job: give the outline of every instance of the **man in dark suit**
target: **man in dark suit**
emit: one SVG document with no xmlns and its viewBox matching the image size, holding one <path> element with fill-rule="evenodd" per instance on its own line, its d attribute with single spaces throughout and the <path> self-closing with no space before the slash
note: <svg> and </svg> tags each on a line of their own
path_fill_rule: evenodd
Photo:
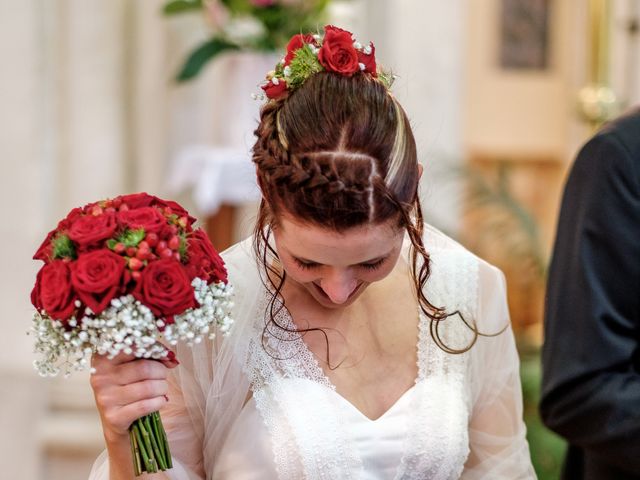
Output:
<svg viewBox="0 0 640 480">
<path fill-rule="evenodd" d="M 548 284 L 545 319 L 545 343 L 543 349 L 543 383 L 540 410 L 544 424 L 568 440 L 569 445 L 562 478 L 609 480 L 640 479 L 640 108 L 607 125 L 582 148 L 571 171 L 564 194 Z"/>
</svg>

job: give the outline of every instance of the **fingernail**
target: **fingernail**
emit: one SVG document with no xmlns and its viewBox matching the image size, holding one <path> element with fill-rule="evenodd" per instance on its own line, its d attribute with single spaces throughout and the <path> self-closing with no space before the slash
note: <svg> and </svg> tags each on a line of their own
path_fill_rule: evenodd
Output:
<svg viewBox="0 0 640 480">
<path fill-rule="evenodd" d="M 169 397 L 166 395 L 164 395 L 164 397 L 167 403 L 168 401 L 169 403 Z"/>
</svg>

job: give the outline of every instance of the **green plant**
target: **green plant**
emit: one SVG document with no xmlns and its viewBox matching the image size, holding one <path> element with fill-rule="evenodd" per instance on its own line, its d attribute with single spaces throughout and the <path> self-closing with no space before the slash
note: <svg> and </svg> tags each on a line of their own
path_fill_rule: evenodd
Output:
<svg viewBox="0 0 640 480">
<path fill-rule="evenodd" d="M 176 77 L 181 82 L 194 78 L 208 62 L 225 52 L 240 50 L 271 52 L 284 48 L 288 40 L 294 35 L 302 32 L 317 31 L 322 24 L 323 17 L 329 0 L 171 0 L 165 4 L 163 11 L 165 15 L 173 15 L 191 12 L 200 12 L 206 15 L 212 28 L 212 36 L 206 41 L 195 48 L 189 55 Z"/>
</svg>

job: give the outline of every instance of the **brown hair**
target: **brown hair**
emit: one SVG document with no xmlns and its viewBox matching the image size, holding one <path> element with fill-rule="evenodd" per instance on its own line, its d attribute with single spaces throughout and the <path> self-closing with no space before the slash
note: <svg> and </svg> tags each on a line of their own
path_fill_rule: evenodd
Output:
<svg viewBox="0 0 640 480">
<path fill-rule="evenodd" d="M 286 305 L 277 302 L 287 274 L 275 268 L 268 259 L 278 257 L 267 241 L 280 213 L 286 212 L 301 221 L 340 231 L 370 223 L 377 224 L 397 218 L 398 227 L 406 229 L 412 244 L 412 269 L 418 301 L 422 310 L 431 320 L 431 334 L 438 345 L 447 352 L 459 353 L 471 348 L 453 349 L 444 345 L 438 334 L 438 323 L 449 316 L 442 308 L 432 305 L 424 294 L 424 287 L 430 274 L 430 260 L 422 242 L 423 220 L 418 191 L 419 172 L 415 140 L 406 113 L 384 85 L 369 74 L 359 73 L 349 77 L 323 71 L 312 76 L 299 88 L 283 99 L 269 101 L 261 108 L 259 125 L 255 132 L 257 140 L 253 148 L 253 160 L 256 165 L 257 179 L 263 195 L 254 232 L 254 249 L 272 293 L 267 312 L 270 323 L 287 330 L 276 321 L 276 314 Z M 295 332 L 322 331 L 328 343 L 326 332 L 313 328 Z"/>
</svg>

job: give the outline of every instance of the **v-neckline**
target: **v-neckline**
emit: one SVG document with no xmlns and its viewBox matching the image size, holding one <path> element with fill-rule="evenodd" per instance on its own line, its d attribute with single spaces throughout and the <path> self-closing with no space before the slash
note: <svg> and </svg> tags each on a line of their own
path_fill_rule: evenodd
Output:
<svg viewBox="0 0 640 480">
<path fill-rule="evenodd" d="M 301 335 L 298 337 L 299 347 L 298 353 L 307 358 L 313 358 L 314 362 L 315 378 L 320 379 L 318 383 L 333 390 L 338 397 L 356 411 L 365 419 L 370 422 L 375 422 L 384 417 L 406 396 L 413 390 L 420 379 L 423 375 L 422 368 L 421 354 L 422 332 L 423 314 L 419 306 L 417 308 L 417 318 L 418 322 L 417 329 L 417 340 L 415 346 L 416 357 L 418 369 L 416 376 L 412 385 L 399 396 L 395 400 L 382 414 L 375 418 L 371 418 L 361 410 L 350 400 L 339 392 L 334 384 L 324 371 L 315 355 L 308 346 Z M 285 327 L 292 333 L 296 326 L 290 314 L 286 308 L 282 308 L 279 313 L 286 322 Z M 281 299 L 276 300 L 282 305 Z"/>
</svg>

